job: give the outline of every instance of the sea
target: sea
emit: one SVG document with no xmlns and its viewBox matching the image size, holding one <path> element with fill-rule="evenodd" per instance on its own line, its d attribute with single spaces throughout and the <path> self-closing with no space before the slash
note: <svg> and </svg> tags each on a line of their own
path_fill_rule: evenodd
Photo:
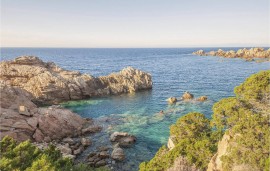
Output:
<svg viewBox="0 0 270 171">
<path fill-rule="evenodd" d="M 130 94 L 124 94 L 116 96 L 93 98 L 77 101 L 72 101 L 61 104 L 64 107 L 70 109 L 83 117 L 91 118 L 103 124 L 104 128 L 101 134 L 93 135 L 89 136 L 94 140 L 93 145 L 82 154 L 80 158 L 83 160 L 88 153 L 95 148 L 102 145 L 106 146 L 110 145 L 109 136 L 112 132 L 117 131 L 127 132 L 137 137 L 137 142 L 133 147 L 125 149 L 126 158 L 124 162 L 116 164 L 115 170 L 138 170 L 139 164 L 143 161 L 147 161 L 151 159 L 162 145 L 166 145 L 169 135 L 170 125 L 174 124 L 180 117 L 190 112 L 200 112 L 210 119 L 212 114 L 212 105 L 223 98 L 234 96 L 234 87 L 239 85 L 249 76 L 262 70 L 266 70 L 270 68 L 269 62 L 260 62 L 252 61 L 248 62 L 242 59 L 236 58 L 232 59 L 219 57 L 192 55 L 192 52 L 202 49 L 206 51 L 222 49 L 225 50 L 236 50 L 242 47 L 225 48 L 221 47 L 214 47 L 212 48 L 1 48 L 1 61 L 14 59 L 16 57 L 24 55 L 31 55 L 39 57 L 44 61 L 51 61 L 63 68 L 69 70 L 74 70 L 93 75 L 95 77 L 107 75 L 113 72 L 117 72 L 126 67 L 131 66 L 149 73 L 152 75 L 153 86 L 152 90 L 142 91 Z M 204 102 L 200 102 L 193 100 L 186 102 L 181 101 L 173 105 L 169 105 L 166 100 L 171 96 L 180 98 L 185 91 L 192 93 L 195 97 L 207 96 L 208 100 Z M 163 110 L 163 114 L 159 113 Z"/>
</svg>

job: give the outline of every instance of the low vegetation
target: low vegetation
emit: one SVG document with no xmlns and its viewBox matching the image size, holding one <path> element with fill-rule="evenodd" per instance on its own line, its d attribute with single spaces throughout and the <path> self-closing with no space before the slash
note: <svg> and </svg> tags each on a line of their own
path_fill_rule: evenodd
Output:
<svg viewBox="0 0 270 171">
<path fill-rule="evenodd" d="M 41 150 L 35 146 L 29 141 L 18 143 L 10 137 L 6 136 L 1 140 L 0 145 L 0 170 L 3 171 L 61 171 L 105 171 L 109 169 L 104 168 L 96 169 L 92 168 L 85 164 L 80 164 L 74 165 L 70 158 L 64 158 L 59 150 L 55 146 L 51 145 L 45 150 Z"/>
<path fill-rule="evenodd" d="M 251 76 L 243 83 L 239 86 L 235 88 L 236 97 L 225 98 L 216 103 L 213 107 L 213 112 L 212 119 L 208 120 L 203 114 L 197 113 L 190 113 L 178 119 L 176 123 L 170 127 L 170 135 L 173 139 L 176 145 L 171 151 L 165 146 L 161 147 L 153 159 L 148 162 L 144 162 L 140 164 L 140 171 L 165 170 L 171 167 L 177 157 L 184 156 L 190 165 L 194 165 L 201 170 L 206 170 L 211 157 L 217 152 L 217 143 L 225 132 L 232 137 L 226 150 L 227 153 L 221 157 L 222 165 L 224 171 L 230 171 L 236 166 L 243 166 L 247 168 L 252 168 L 252 170 L 269 170 L 269 166 L 270 160 L 269 156 L 270 152 L 270 144 L 269 140 L 270 136 L 269 123 L 269 113 L 270 108 L 269 104 L 270 88 L 270 71 L 262 71 Z"/>
</svg>

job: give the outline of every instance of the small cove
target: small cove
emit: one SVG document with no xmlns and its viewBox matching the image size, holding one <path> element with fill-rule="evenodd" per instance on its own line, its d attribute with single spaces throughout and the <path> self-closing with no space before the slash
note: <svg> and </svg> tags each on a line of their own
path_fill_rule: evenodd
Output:
<svg viewBox="0 0 270 171">
<path fill-rule="evenodd" d="M 169 133 L 169 126 L 174 123 L 180 117 L 189 112 L 195 111 L 203 113 L 210 118 L 212 105 L 219 100 L 223 98 L 233 96 L 233 88 L 245 80 L 246 77 L 261 70 L 269 69 L 269 63 L 247 62 L 241 59 L 227 59 L 219 57 L 204 57 L 189 55 L 198 48 L 152 49 L 66 49 L 54 48 L 50 49 L 46 48 L 2 48 L 1 60 L 12 59 L 17 56 L 22 55 L 33 55 L 38 56 L 45 61 L 52 61 L 64 68 L 70 70 L 77 70 L 83 73 L 87 73 L 95 76 L 106 75 L 112 72 L 116 72 L 127 66 L 132 66 L 152 74 L 153 80 L 153 89 L 149 91 L 144 91 L 133 94 L 124 94 L 119 96 L 115 96 L 87 99 L 89 100 L 73 101 L 68 102 L 62 105 L 84 117 L 89 117 L 93 118 L 104 125 L 103 133 L 95 135 L 91 138 L 97 138 L 101 144 L 108 145 L 108 134 L 114 131 L 124 131 L 134 135 L 138 138 L 137 143 L 132 148 L 126 149 L 127 160 L 123 167 L 127 170 L 137 170 L 138 164 L 142 161 L 151 159 L 159 148 L 166 143 Z M 205 102 L 198 102 L 194 101 L 186 102 L 180 102 L 174 105 L 168 105 L 166 99 L 171 96 L 180 97 L 185 91 L 189 91 L 196 97 L 207 95 L 209 100 Z M 161 110 L 165 111 L 163 115 L 159 114 Z"/>
</svg>

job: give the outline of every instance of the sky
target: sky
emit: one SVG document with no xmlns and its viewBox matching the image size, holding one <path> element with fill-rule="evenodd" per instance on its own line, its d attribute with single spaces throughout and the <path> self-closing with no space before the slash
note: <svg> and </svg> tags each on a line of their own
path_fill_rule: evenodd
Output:
<svg viewBox="0 0 270 171">
<path fill-rule="evenodd" d="M 158 47 L 219 47 L 270 46 L 270 0 L 75 0 L 1 0 L 1 47 L 71 47 L 94 48 L 142 48 L 147 47 L 151 48 Z"/>
</svg>

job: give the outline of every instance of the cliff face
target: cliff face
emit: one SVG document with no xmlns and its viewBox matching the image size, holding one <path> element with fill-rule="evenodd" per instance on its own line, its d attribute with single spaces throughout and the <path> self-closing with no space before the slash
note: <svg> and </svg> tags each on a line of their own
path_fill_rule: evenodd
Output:
<svg viewBox="0 0 270 171">
<path fill-rule="evenodd" d="M 83 99 L 91 97 L 112 95 L 131 92 L 146 89 L 152 89 L 152 82 L 151 75 L 149 74 L 130 67 L 124 69 L 118 73 L 114 73 L 107 76 L 96 78 L 90 75 L 80 73 L 76 71 L 68 71 L 63 69 L 51 62 L 44 62 L 37 57 L 29 56 L 22 56 L 24 57 L 19 57 L 12 61 L 1 62 L 0 80 L 4 81 L 9 85 L 21 88 L 29 92 L 33 95 L 33 99 L 36 103 L 47 104 L 55 104 L 63 101 Z"/>
</svg>

